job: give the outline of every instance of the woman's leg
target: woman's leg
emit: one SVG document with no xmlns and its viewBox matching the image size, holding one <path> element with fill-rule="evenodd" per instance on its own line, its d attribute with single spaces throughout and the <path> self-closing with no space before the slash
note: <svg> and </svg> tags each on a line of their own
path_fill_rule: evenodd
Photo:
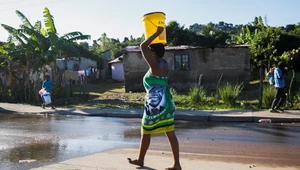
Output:
<svg viewBox="0 0 300 170">
<path fill-rule="evenodd" d="M 142 162 L 143 163 L 144 163 L 144 159 L 147 151 L 149 147 L 151 139 L 151 135 L 149 134 L 142 134 L 140 146 L 140 148 L 138 160 Z"/>
<path fill-rule="evenodd" d="M 145 165 L 144 164 L 144 160 L 145 156 L 150 144 L 151 139 L 151 135 L 149 134 L 142 134 L 141 139 L 140 145 L 139 154 L 138 158 L 136 160 L 132 160 L 129 158 L 128 157 L 129 163 L 136 165 L 141 166 Z"/>
<path fill-rule="evenodd" d="M 181 170 L 181 167 L 179 159 L 179 145 L 178 140 L 176 136 L 174 131 L 170 131 L 172 132 L 166 132 L 166 134 L 169 140 L 170 145 L 172 150 L 174 161 L 172 166 L 165 169 L 174 170 Z"/>
</svg>

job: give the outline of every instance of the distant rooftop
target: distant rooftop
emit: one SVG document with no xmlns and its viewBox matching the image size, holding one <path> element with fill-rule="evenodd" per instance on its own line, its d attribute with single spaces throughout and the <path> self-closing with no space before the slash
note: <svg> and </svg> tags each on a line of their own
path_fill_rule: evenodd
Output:
<svg viewBox="0 0 300 170">
<path fill-rule="evenodd" d="M 174 50 L 184 50 L 202 48 L 207 48 L 205 47 L 197 47 L 185 45 L 180 45 L 182 46 L 165 46 L 165 50 L 167 51 Z M 124 50 L 124 52 L 140 52 L 140 47 L 138 46 L 127 46 Z M 227 48 L 244 47 L 248 47 L 248 45 L 229 45 L 225 46 L 215 47 L 216 48 L 226 48 L 227 46 Z"/>
<path fill-rule="evenodd" d="M 191 49 L 198 48 L 196 47 L 184 45 L 181 46 L 165 46 L 165 50 L 167 51 L 172 50 L 182 50 Z M 138 52 L 140 51 L 140 47 L 138 46 L 127 46 L 124 50 L 124 52 Z"/>
</svg>

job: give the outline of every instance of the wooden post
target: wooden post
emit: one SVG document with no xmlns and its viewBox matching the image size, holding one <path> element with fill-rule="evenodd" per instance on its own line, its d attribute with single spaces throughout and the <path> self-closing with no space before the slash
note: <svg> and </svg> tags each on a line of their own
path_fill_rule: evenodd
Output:
<svg viewBox="0 0 300 170">
<path fill-rule="evenodd" d="M 219 91 L 219 86 L 221 82 L 223 76 L 223 72 L 219 78 L 216 89 L 215 100 L 216 103 L 220 102 L 219 101 L 219 93 L 218 89 Z"/>
<path fill-rule="evenodd" d="M 259 71 L 260 82 L 259 85 L 259 108 L 262 108 L 262 104 L 263 92 L 263 78 L 264 80 L 263 68 L 260 68 Z"/>
<path fill-rule="evenodd" d="M 14 86 L 13 85 L 13 75 L 11 71 L 9 73 L 9 77 L 10 87 Z"/>
<path fill-rule="evenodd" d="M 202 73 L 199 77 L 197 87 L 197 93 L 196 102 L 199 102 L 200 98 L 199 100 L 199 94 L 202 81 Z"/>
<path fill-rule="evenodd" d="M 69 82 L 70 86 L 70 95 L 68 96 L 73 97 L 72 84 L 72 80 L 70 78 Z"/>
</svg>

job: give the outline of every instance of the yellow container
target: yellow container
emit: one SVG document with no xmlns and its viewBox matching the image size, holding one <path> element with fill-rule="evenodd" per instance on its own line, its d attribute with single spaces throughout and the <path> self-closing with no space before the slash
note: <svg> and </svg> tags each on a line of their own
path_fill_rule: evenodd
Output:
<svg viewBox="0 0 300 170">
<path fill-rule="evenodd" d="M 154 13 L 149 13 L 145 14 L 142 18 L 142 22 L 144 23 L 145 35 L 145 39 L 146 39 L 152 35 L 156 32 L 158 26 L 161 26 L 165 28 L 163 32 L 156 38 L 150 44 L 161 43 L 165 45 L 167 43 L 166 36 L 165 14 L 162 12 L 152 12 Z"/>
</svg>

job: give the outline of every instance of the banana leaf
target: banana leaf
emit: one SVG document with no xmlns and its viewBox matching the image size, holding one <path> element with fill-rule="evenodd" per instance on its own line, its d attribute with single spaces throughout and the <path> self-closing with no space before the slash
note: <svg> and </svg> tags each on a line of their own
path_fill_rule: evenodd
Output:
<svg viewBox="0 0 300 170">
<path fill-rule="evenodd" d="M 20 17 L 22 21 L 24 26 L 26 26 L 30 28 L 34 28 L 33 27 L 32 25 L 24 14 L 17 10 L 16 9 L 16 14 Z"/>
<path fill-rule="evenodd" d="M 53 18 L 54 18 L 51 14 L 48 8 L 44 8 L 44 13 L 43 11 L 44 16 L 43 14 L 44 19 L 44 23 L 46 28 L 46 31 L 49 33 L 54 33 L 56 34 L 57 32 L 55 27 Z"/>
</svg>

